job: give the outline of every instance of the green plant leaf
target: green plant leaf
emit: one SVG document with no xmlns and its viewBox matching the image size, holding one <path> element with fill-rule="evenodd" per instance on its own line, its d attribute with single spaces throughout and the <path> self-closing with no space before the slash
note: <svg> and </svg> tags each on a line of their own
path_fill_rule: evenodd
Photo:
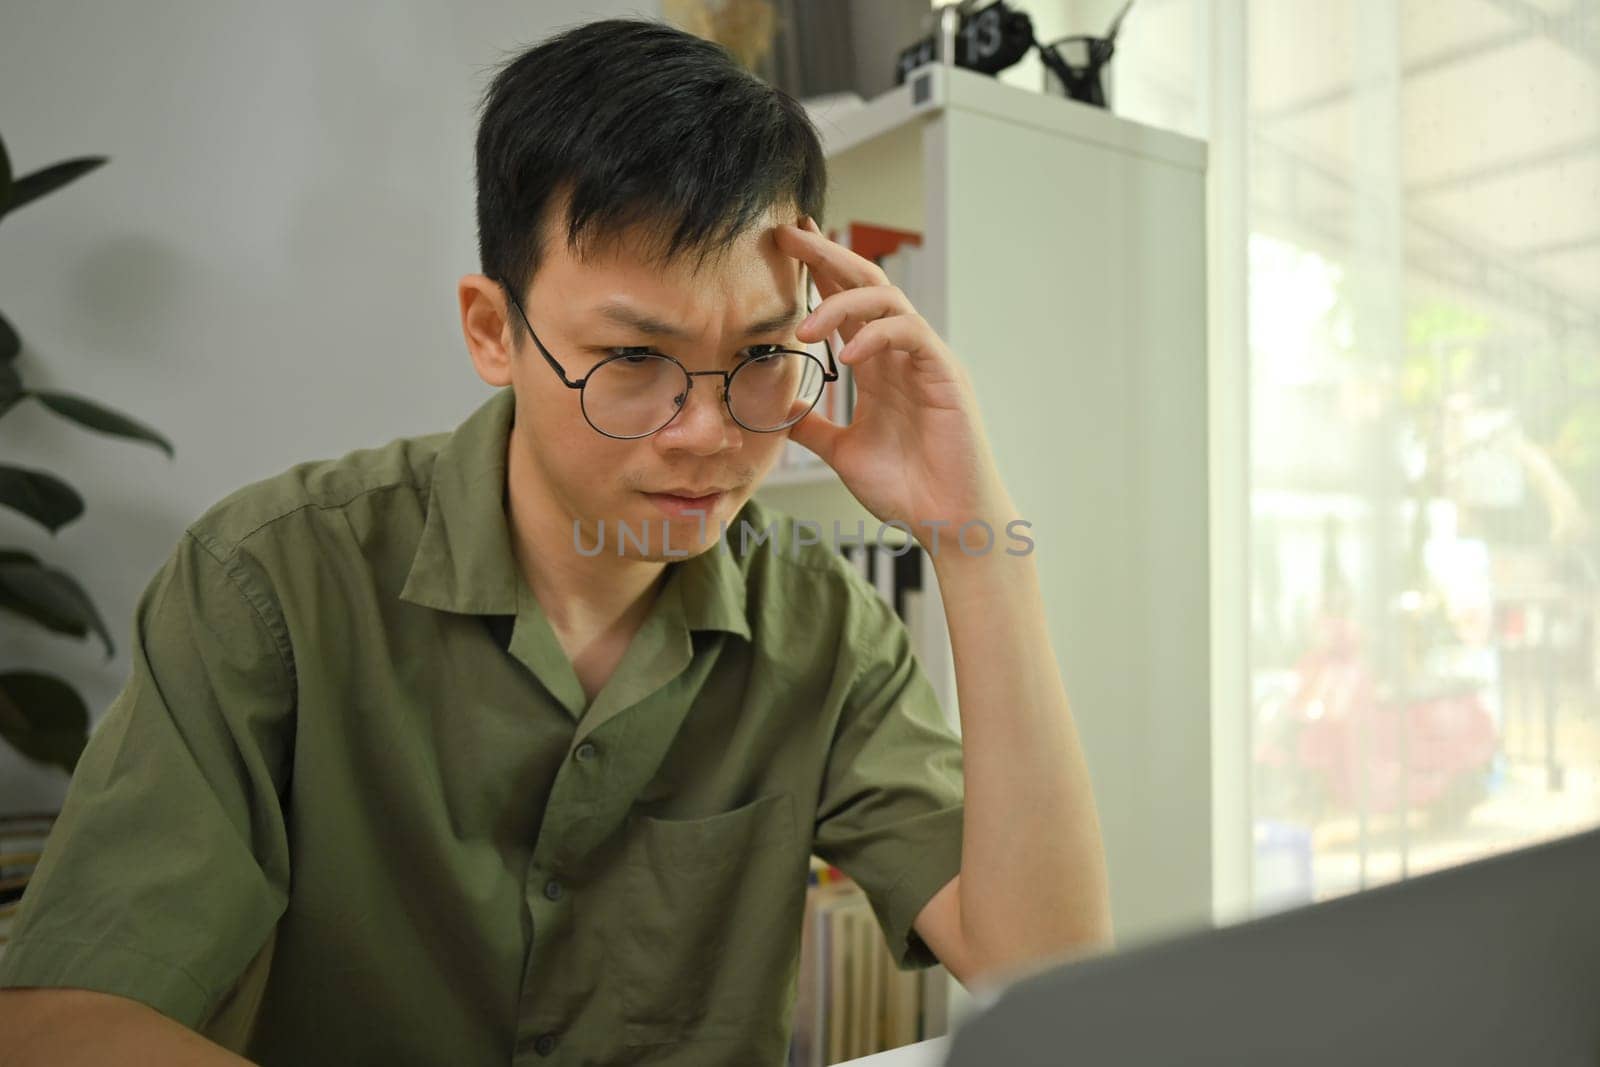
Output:
<svg viewBox="0 0 1600 1067">
<path fill-rule="evenodd" d="M 0 505 L 10 507 L 34 519 L 53 533 L 81 515 L 84 510 L 84 503 L 80 495 L 69 485 L 47 472 L 0 464 Z"/>
<path fill-rule="evenodd" d="M 175 454 L 172 445 L 156 431 L 133 419 L 78 396 L 63 393 L 32 390 L 28 393 L 57 414 L 90 429 L 112 435 L 151 443 L 162 449 L 170 458 Z"/>
<path fill-rule="evenodd" d="M 21 341 L 20 336 L 4 315 L 0 313 L 0 364 L 7 364 L 14 360 L 21 350 Z"/>
<path fill-rule="evenodd" d="M 57 163 L 14 179 L 8 199 L 0 216 L 11 213 L 24 205 L 57 189 L 96 169 L 108 161 L 108 157 L 94 156 L 77 158 Z"/>
<path fill-rule="evenodd" d="M 82 638 L 92 631 L 102 639 L 108 658 L 115 652 L 109 632 L 90 598 L 71 576 L 62 571 L 48 567 L 30 554 L 15 550 L 0 551 L 0 607 L 29 618 L 54 632 Z"/>
<path fill-rule="evenodd" d="M 88 740 L 88 713 L 85 703 L 76 691 L 63 680 L 43 673 L 23 671 L 0 673 L 0 736 L 26 757 L 40 764 L 58 766 L 71 775 Z"/>
<path fill-rule="evenodd" d="M 8 362 L 0 361 L 0 414 L 13 406 L 26 394 L 20 376 L 13 365 Z"/>
</svg>

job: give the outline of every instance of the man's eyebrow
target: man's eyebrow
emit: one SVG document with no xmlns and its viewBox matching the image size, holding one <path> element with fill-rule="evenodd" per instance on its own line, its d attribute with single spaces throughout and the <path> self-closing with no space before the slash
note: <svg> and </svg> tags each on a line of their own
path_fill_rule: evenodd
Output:
<svg viewBox="0 0 1600 1067">
<path fill-rule="evenodd" d="M 753 323 L 746 329 L 746 336 L 757 336 L 782 331 L 797 324 L 807 312 L 799 304 L 792 304 L 785 308 Z"/>
<path fill-rule="evenodd" d="M 627 305 L 612 301 L 599 306 L 595 309 L 601 317 L 646 335 L 682 340 L 690 338 L 687 331 Z M 805 312 L 797 303 L 750 324 L 745 331 L 745 336 L 759 336 L 779 331 L 795 324 L 802 318 Z"/>
</svg>

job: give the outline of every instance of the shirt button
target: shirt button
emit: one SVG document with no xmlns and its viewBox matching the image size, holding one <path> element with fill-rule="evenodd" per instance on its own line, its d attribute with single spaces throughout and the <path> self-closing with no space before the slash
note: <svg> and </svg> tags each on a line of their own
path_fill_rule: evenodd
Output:
<svg viewBox="0 0 1600 1067">
<path fill-rule="evenodd" d="M 550 1055 L 555 1049 L 557 1042 L 556 1035 L 548 1033 L 538 1036 L 534 1044 L 534 1048 L 537 1054 L 544 1056 Z"/>
<path fill-rule="evenodd" d="M 592 743 L 584 742 L 578 746 L 575 752 L 576 759 L 581 762 L 586 762 L 594 758 L 596 754 L 596 748 Z"/>
<path fill-rule="evenodd" d="M 545 884 L 544 891 L 547 898 L 552 901 L 556 901 L 561 898 L 563 890 L 559 881 L 552 879 Z"/>
</svg>

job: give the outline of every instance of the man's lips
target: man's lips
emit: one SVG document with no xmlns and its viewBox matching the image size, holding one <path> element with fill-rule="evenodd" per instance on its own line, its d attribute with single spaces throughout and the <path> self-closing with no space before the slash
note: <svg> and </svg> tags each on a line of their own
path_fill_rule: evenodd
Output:
<svg viewBox="0 0 1600 1067">
<path fill-rule="evenodd" d="M 718 504 L 723 495 L 721 491 L 697 497 L 690 497 L 673 494 L 645 494 L 660 511 L 672 517 L 679 518 L 700 517 L 703 521 Z"/>
<path fill-rule="evenodd" d="M 725 488 L 713 487 L 707 488 L 675 488 L 653 492 L 647 495 L 662 496 L 670 496 L 690 500 L 701 499 L 729 491 Z"/>
</svg>

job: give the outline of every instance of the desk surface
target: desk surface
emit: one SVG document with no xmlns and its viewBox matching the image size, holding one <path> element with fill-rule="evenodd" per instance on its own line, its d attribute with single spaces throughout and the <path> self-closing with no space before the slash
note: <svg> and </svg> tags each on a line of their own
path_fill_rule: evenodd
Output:
<svg viewBox="0 0 1600 1067">
<path fill-rule="evenodd" d="M 942 1067 L 948 1054 L 949 1036 L 943 1036 L 840 1063 L 837 1067 Z"/>
</svg>

